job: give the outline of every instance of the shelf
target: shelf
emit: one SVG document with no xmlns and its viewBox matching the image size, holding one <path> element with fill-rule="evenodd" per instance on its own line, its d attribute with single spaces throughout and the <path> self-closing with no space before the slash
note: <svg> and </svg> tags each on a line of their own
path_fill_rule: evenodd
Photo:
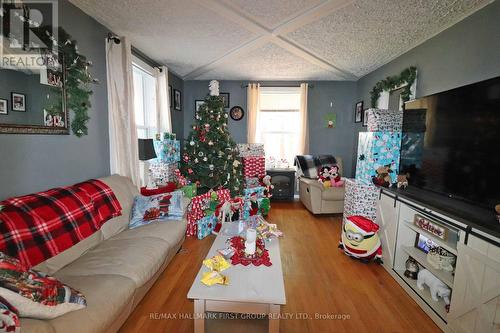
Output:
<svg viewBox="0 0 500 333">
<path fill-rule="evenodd" d="M 431 307 L 434 311 L 442 320 L 446 322 L 447 314 L 445 307 L 446 305 L 442 299 L 438 297 L 438 302 L 434 301 L 431 297 L 429 289 L 426 285 L 423 290 L 418 289 L 417 284 L 417 280 L 415 280 L 408 278 L 404 275 L 404 270 L 396 270 L 396 272 L 410 287 L 425 303 Z"/>
<path fill-rule="evenodd" d="M 457 245 L 455 241 L 445 240 L 442 239 L 424 230 L 419 228 L 412 223 L 413 222 L 404 221 L 403 224 L 410 229 L 418 233 L 430 238 L 434 243 L 452 253 L 456 256 L 457 254 Z"/>
<path fill-rule="evenodd" d="M 408 246 L 402 246 L 403 250 L 410 256 L 416 260 L 419 264 L 423 266 L 428 270 L 440 280 L 452 289 L 453 287 L 454 277 L 451 272 L 435 269 L 432 265 L 427 262 L 425 253 L 414 247 Z"/>
</svg>

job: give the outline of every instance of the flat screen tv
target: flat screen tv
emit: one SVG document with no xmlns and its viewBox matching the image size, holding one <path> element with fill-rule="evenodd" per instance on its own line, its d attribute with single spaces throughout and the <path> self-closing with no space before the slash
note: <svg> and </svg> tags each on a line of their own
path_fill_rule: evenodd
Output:
<svg viewBox="0 0 500 333">
<path fill-rule="evenodd" d="M 487 208 L 491 208 L 500 203 L 500 77 L 487 80 L 417 99 L 406 103 L 404 109 L 404 115 L 400 172 L 410 174 L 409 185 L 446 195 L 451 198 L 462 200 Z"/>
</svg>

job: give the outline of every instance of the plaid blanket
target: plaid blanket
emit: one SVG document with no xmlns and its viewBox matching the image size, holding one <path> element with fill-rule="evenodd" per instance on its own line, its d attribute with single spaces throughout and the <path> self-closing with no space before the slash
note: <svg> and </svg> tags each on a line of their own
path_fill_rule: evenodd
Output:
<svg viewBox="0 0 500 333">
<path fill-rule="evenodd" d="M 71 247 L 100 229 L 105 222 L 113 217 L 121 215 L 121 207 L 112 190 L 105 184 L 97 180 L 90 180 L 70 187 L 57 188 L 34 194 L 8 199 L 0 203 L 0 251 L 18 259 L 24 264 L 31 267 L 48 259 Z"/>
<path fill-rule="evenodd" d="M 319 155 L 315 156 L 309 155 L 297 155 L 295 159 L 294 165 L 298 167 L 299 175 L 306 178 L 317 179 L 318 177 L 318 169 L 324 166 L 331 166 L 337 163 L 335 158 L 331 155 Z"/>
</svg>

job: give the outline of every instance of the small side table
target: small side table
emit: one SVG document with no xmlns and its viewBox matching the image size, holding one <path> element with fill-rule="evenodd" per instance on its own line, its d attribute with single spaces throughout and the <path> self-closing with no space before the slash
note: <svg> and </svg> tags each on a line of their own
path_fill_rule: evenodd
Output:
<svg viewBox="0 0 500 333">
<path fill-rule="evenodd" d="M 295 169 L 269 169 L 265 172 L 272 177 L 271 182 L 274 186 L 272 199 L 277 200 L 287 200 L 292 201 L 294 200 L 295 186 Z"/>
<path fill-rule="evenodd" d="M 167 193 L 175 191 L 177 187 L 175 183 L 169 183 L 165 186 L 159 187 L 155 189 L 148 189 L 145 187 L 141 187 L 140 191 L 142 196 L 150 196 Z"/>
</svg>

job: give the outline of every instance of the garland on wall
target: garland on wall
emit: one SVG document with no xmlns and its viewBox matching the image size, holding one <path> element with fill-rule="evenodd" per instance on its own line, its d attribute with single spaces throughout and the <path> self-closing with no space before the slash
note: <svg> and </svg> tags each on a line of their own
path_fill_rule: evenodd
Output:
<svg viewBox="0 0 500 333">
<path fill-rule="evenodd" d="M 29 18 L 29 7 L 22 5 L 24 15 L 15 13 L 18 19 L 24 23 L 28 23 L 30 27 L 36 27 L 40 33 L 36 36 L 47 45 L 57 46 L 57 52 L 52 51 L 53 55 L 62 66 L 61 71 L 64 71 L 64 88 L 62 93 L 67 98 L 57 98 L 45 110 L 52 115 L 63 115 L 64 111 L 62 106 L 64 100 L 66 108 L 73 111 L 74 115 L 71 124 L 71 130 L 78 138 L 88 134 L 87 124 L 89 119 L 88 111 L 91 106 L 90 99 L 93 92 L 89 85 L 92 83 L 99 83 L 98 79 L 92 77 L 88 69 L 93 63 L 87 60 L 85 56 L 79 53 L 77 44 L 63 28 L 59 27 L 57 36 L 52 35 L 52 26 L 39 26 Z M 15 41 L 22 40 L 19 36 L 16 36 L 11 33 L 8 38 Z M 23 49 L 28 50 L 32 48 L 27 45 Z"/>
<path fill-rule="evenodd" d="M 71 39 L 71 37 L 63 28 L 59 28 L 58 33 L 58 39 L 51 35 L 48 28 L 44 31 L 47 40 L 43 41 L 58 46 L 58 57 L 62 65 L 65 72 L 64 79 L 66 99 L 66 108 L 74 113 L 71 125 L 72 132 L 78 137 L 88 134 L 87 124 L 89 119 L 88 111 L 91 106 L 90 99 L 93 92 L 89 85 L 92 83 L 98 83 L 97 79 L 92 77 L 88 69 L 93 63 L 87 60 L 85 56 L 79 53 L 76 41 Z"/>
<path fill-rule="evenodd" d="M 381 93 L 384 91 L 389 91 L 404 85 L 403 89 L 401 93 L 401 99 L 405 102 L 409 100 L 411 95 L 411 87 L 415 81 L 417 72 L 417 67 L 412 66 L 402 71 L 399 75 L 392 76 L 380 81 L 376 83 L 372 90 L 370 91 L 371 99 L 371 107 L 377 107 L 377 103 Z"/>
</svg>

